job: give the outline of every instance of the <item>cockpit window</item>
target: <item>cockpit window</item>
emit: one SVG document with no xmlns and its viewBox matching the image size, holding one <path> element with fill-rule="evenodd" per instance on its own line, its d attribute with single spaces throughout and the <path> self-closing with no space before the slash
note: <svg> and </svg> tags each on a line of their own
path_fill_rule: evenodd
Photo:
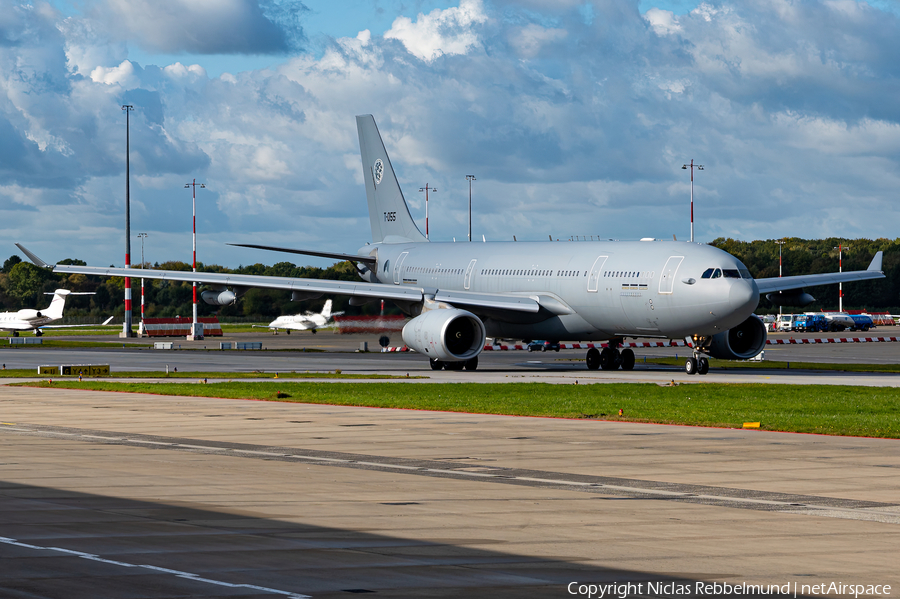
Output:
<svg viewBox="0 0 900 599">
<path fill-rule="evenodd" d="M 747 279 L 752 279 L 752 277 L 748 269 L 744 268 L 740 269 L 739 270 L 742 277 L 742 278 Z"/>
<path fill-rule="evenodd" d="M 715 269 L 713 268 L 708 268 L 701 276 L 702 279 L 710 279 Z"/>
<path fill-rule="evenodd" d="M 726 278 L 735 278 L 739 279 L 742 277 L 737 269 L 723 269 L 723 273 Z"/>
<path fill-rule="evenodd" d="M 722 272 L 720 269 L 716 268 L 711 278 L 716 279 L 721 277 L 722 276 Z"/>
</svg>

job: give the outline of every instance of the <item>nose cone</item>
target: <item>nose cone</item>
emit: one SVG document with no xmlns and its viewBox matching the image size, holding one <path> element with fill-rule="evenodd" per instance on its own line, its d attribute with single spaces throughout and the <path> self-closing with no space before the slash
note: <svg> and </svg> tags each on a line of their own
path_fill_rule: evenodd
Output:
<svg viewBox="0 0 900 599">
<path fill-rule="evenodd" d="M 759 290 L 756 282 L 752 279 L 742 279 L 733 283 L 729 292 L 729 306 L 733 314 L 740 315 L 742 320 L 752 314 L 758 305 L 759 299 Z"/>
</svg>

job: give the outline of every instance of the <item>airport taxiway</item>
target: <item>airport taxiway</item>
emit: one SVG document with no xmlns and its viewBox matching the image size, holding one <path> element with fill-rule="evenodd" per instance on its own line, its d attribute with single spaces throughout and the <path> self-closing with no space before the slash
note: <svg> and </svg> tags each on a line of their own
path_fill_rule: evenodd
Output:
<svg viewBox="0 0 900 599">
<path fill-rule="evenodd" d="M 218 350 L 220 338 L 208 338 L 200 343 L 174 339 L 175 350 L 121 348 L 121 343 L 102 336 L 65 338 L 107 342 L 108 347 L 77 349 L 2 348 L 0 360 L 8 368 L 36 369 L 44 364 L 110 364 L 113 371 L 164 371 L 177 368 L 183 372 L 236 372 L 247 373 L 332 372 L 421 376 L 425 382 L 485 382 L 536 381 L 565 384 L 601 382 L 677 382 L 692 383 L 711 382 L 854 385 L 900 387 L 900 374 L 743 368 L 726 369 L 714 368 L 705 376 L 688 376 L 680 366 L 643 364 L 644 358 L 686 356 L 688 352 L 682 347 L 636 349 L 637 363 L 634 371 L 588 371 L 584 364 L 584 350 L 563 350 L 559 352 L 485 351 L 479 356 L 479 369 L 475 372 L 435 372 L 429 368 L 427 359 L 416 353 L 355 352 L 363 340 L 375 349 L 377 339 L 370 335 L 336 335 L 322 332 L 318 334 L 272 335 L 267 333 L 230 335 L 222 339 L 229 341 L 260 341 L 267 351 L 240 350 Z M 787 362 L 900 364 L 900 342 L 816 345 L 770 346 L 766 351 L 766 359 Z M 898 336 L 897 327 L 879 327 L 879 336 Z M 778 334 L 771 337 L 788 339 L 792 335 Z M 301 347 L 316 351 L 303 352 Z"/>
<path fill-rule="evenodd" d="M 751 431 L 517 417 L 4 387 L 0 393 L 0 596 L 88 599 L 96 597 L 340 597 L 369 593 L 379 597 L 570 597 L 568 583 L 698 581 L 785 585 L 835 582 L 900 586 L 895 556 L 900 540 L 900 441 Z"/>
</svg>

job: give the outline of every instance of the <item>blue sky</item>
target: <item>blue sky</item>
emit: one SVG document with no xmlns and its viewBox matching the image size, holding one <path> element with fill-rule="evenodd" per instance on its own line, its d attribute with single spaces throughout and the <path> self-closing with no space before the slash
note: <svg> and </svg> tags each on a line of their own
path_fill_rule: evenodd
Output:
<svg viewBox="0 0 900 599">
<path fill-rule="evenodd" d="M 489 240 L 566 238 L 688 238 L 690 179 L 680 165 L 693 159 L 707 167 L 695 177 L 696 238 L 898 237 L 900 219 L 895 208 L 900 181 L 900 23 L 897 0 L 624 1 L 544 0 L 375 1 L 273 0 L 54 0 L 48 3 L 0 0 L 0 239 L 13 254 L 18 240 L 49 261 L 75 256 L 94 264 L 122 264 L 124 205 L 124 103 L 132 104 L 132 232 L 148 232 L 144 253 L 149 261 L 190 258 L 190 193 L 183 185 L 194 178 L 208 185 L 198 193 L 199 260 L 227 265 L 302 259 L 228 247 L 225 242 L 265 243 L 352 253 L 370 239 L 354 114 L 374 114 L 415 217 L 424 225 L 424 197 L 416 191 L 427 182 L 438 188 L 429 205 L 432 239 L 465 238 L 469 172 L 476 174 L 474 233 Z"/>
</svg>

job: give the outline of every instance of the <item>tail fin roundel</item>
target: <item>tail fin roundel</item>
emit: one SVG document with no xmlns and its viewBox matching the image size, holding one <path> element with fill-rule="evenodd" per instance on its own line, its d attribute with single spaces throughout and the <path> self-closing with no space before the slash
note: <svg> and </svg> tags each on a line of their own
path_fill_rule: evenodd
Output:
<svg viewBox="0 0 900 599">
<path fill-rule="evenodd" d="M 373 242 L 423 242 L 428 241 L 417 227 L 409 211 L 374 119 L 372 115 L 356 116 L 369 213 L 372 232 Z"/>
</svg>

